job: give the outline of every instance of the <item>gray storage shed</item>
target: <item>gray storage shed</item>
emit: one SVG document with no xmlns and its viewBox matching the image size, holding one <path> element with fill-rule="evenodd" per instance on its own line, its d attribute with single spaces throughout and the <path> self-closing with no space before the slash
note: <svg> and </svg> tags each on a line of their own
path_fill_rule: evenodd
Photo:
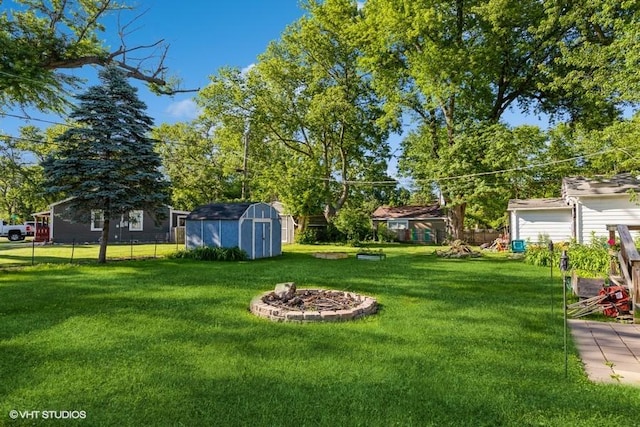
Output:
<svg viewBox="0 0 640 427">
<path fill-rule="evenodd" d="M 238 247 L 246 252 L 250 259 L 264 258 L 281 255 L 281 225 L 278 212 L 271 206 L 265 203 L 215 203 L 198 207 L 187 216 L 185 221 L 186 233 L 186 249 L 192 249 L 203 246 L 231 248 Z"/>
</svg>

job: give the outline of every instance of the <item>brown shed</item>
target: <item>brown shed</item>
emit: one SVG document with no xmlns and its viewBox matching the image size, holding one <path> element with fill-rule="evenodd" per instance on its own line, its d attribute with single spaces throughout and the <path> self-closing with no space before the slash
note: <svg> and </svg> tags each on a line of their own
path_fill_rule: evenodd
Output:
<svg viewBox="0 0 640 427">
<path fill-rule="evenodd" d="M 431 243 L 440 244 L 446 239 L 446 216 L 443 212 L 439 204 L 434 204 L 425 206 L 400 206 L 396 207 L 382 206 L 376 209 L 372 215 L 372 219 L 374 227 L 377 231 L 380 224 L 385 224 L 388 230 L 396 234 L 397 240 L 403 242 L 426 243 Z"/>
</svg>

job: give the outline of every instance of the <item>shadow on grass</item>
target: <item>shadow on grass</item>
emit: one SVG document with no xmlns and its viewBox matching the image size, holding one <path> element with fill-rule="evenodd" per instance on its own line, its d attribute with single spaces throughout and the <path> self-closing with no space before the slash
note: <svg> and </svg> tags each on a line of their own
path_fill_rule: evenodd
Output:
<svg viewBox="0 0 640 427">
<path fill-rule="evenodd" d="M 625 422 L 640 411 L 640 393 L 625 388 L 625 405 L 602 405 L 602 396 L 616 389 L 587 384 L 573 351 L 569 379 L 564 379 L 559 311 L 552 315 L 548 292 L 556 290 L 538 269 L 507 261 L 450 262 L 427 256 L 395 254 L 383 262 L 367 263 L 352 259 L 333 261 L 316 259 L 307 254 L 286 254 L 280 258 L 238 263 L 208 263 L 179 260 L 119 263 L 106 266 L 47 267 L 27 269 L 0 276 L 1 360 L 0 410 L 49 407 L 86 409 L 91 425 L 396 425 L 608 425 Z M 247 311 L 250 299 L 281 281 L 296 281 L 300 287 L 319 286 L 353 291 L 377 297 L 384 307 L 381 313 L 358 321 L 333 324 L 278 324 L 254 317 Z"/>
</svg>

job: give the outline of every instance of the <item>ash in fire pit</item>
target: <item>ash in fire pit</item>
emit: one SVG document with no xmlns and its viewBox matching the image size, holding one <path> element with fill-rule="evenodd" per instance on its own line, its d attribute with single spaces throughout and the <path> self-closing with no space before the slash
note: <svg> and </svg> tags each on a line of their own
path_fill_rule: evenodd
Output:
<svg viewBox="0 0 640 427">
<path fill-rule="evenodd" d="M 266 293 L 254 299 L 251 303 L 251 310 L 255 315 L 277 321 L 296 321 L 300 322 L 349 320 L 375 313 L 377 309 L 376 299 L 350 292 L 314 289 L 297 289 L 294 282 L 277 284 L 274 291 Z"/>
</svg>

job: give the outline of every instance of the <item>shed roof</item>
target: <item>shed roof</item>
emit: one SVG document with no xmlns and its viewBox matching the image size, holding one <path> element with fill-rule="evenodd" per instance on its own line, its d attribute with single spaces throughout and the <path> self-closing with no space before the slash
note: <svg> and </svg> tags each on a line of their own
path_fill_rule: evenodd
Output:
<svg viewBox="0 0 640 427">
<path fill-rule="evenodd" d="M 622 173 L 611 177 L 597 176 L 591 178 L 579 177 L 568 177 L 563 179 L 562 190 L 565 197 L 608 195 L 606 196 L 626 194 L 630 190 L 640 190 L 640 180 L 631 174 L 627 173 Z"/>
<path fill-rule="evenodd" d="M 563 198 L 541 198 L 537 199 L 513 199 L 509 200 L 507 210 L 530 210 L 553 209 L 571 209 L 571 205 L 570 207 Z"/>
<path fill-rule="evenodd" d="M 425 219 L 444 218 L 444 215 L 439 204 L 432 204 L 434 205 L 422 206 L 401 206 L 397 207 L 381 206 L 376 209 L 372 215 L 373 219 Z"/>
<path fill-rule="evenodd" d="M 200 206 L 195 209 L 187 215 L 186 220 L 238 220 L 253 203 L 245 202 L 240 203 L 216 203 Z"/>
</svg>

